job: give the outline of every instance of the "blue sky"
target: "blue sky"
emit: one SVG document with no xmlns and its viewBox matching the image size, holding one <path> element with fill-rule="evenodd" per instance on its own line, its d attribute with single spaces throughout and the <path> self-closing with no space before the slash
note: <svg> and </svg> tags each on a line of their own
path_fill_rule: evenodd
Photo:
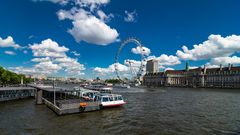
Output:
<svg viewBox="0 0 240 135">
<path fill-rule="evenodd" d="M 240 3 L 238 0 L 198 0 L 194 1 L 190 0 L 147 0 L 149 1 L 141 0 L 100 0 L 93 2 L 90 0 L 81 0 L 77 1 L 71 0 L 9 0 L 0 2 L 0 11 L 1 15 L 0 26 L 0 65 L 6 68 L 19 72 L 24 71 L 44 74 L 58 76 L 73 76 L 86 78 L 90 78 L 98 76 L 105 77 L 113 76 L 114 74 L 111 66 L 114 62 L 114 58 L 122 41 L 130 37 L 136 37 L 141 40 L 142 44 L 151 50 L 149 56 L 154 57 L 160 61 L 160 70 L 175 69 L 180 69 L 184 68 L 185 61 L 189 61 L 190 65 L 194 68 L 206 64 L 210 67 L 216 67 L 221 63 L 223 64 L 232 63 L 236 65 L 240 64 L 239 52 L 240 50 L 240 26 L 240 11 L 239 7 Z M 134 54 L 131 49 L 137 46 L 131 43 L 122 50 L 119 60 L 123 74 L 127 74 L 127 66 L 124 60 L 129 59 L 139 61 L 140 57 L 139 54 Z M 60 60 L 54 56 L 49 55 L 47 51 L 57 51 L 50 47 L 56 42 L 60 50 L 64 47 L 68 49 L 60 53 L 66 61 Z M 42 41 L 48 40 L 48 48 L 43 49 L 47 55 L 33 54 L 40 52 L 32 47 L 33 45 L 40 46 Z M 42 62 L 33 58 L 46 58 L 50 58 Z M 103 14 L 102 19 L 99 14 L 100 10 Z M 181 47 L 186 45 L 185 52 Z M 21 47 L 15 47 L 12 45 L 18 45 Z M 193 45 L 199 46 L 194 49 Z M 81 55 L 74 55 L 73 50 L 75 53 Z M 72 68 L 66 67 L 72 65 Z M 12 41 L 8 37 L 10 36 Z"/>
</svg>

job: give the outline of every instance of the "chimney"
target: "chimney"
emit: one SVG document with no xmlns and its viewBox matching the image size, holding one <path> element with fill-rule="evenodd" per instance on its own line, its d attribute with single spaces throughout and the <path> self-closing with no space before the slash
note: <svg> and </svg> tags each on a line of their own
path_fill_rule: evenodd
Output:
<svg viewBox="0 0 240 135">
<path fill-rule="evenodd" d="M 229 62 L 228 66 L 228 70 L 231 70 L 231 64 Z"/>
<path fill-rule="evenodd" d="M 220 64 L 220 71 L 222 71 L 222 64 Z"/>
</svg>

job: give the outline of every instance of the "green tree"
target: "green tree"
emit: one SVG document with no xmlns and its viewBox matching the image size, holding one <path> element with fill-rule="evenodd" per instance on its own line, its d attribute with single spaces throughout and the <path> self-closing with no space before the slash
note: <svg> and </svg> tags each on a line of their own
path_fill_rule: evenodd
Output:
<svg viewBox="0 0 240 135">
<path fill-rule="evenodd" d="M 23 82 L 25 83 L 29 83 L 33 81 L 34 80 L 30 78 L 26 78 L 24 75 L 20 75 L 10 71 L 6 70 L 2 67 L 0 67 L 0 87 L 1 85 L 3 86 L 16 84 L 20 84 L 21 83 L 21 79 L 23 78 Z"/>
</svg>

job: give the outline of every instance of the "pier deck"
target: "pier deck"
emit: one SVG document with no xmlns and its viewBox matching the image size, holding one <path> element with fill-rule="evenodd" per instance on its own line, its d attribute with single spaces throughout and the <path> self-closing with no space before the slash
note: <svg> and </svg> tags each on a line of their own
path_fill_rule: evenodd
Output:
<svg viewBox="0 0 240 135">
<path fill-rule="evenodd" d="M 88 101 L 83 99 L 79 96 L 80 94 L 78 90 L 73 90 L 65 89 L 57 87 L 53 88 L 54 87 L 39 87 L 36 85 L 30 87 L 33 87 L 37 89 L 36 92 L 36 103 L 39 104 L 43 104 L 43 103 L 49 107 L 51 109 L 57 114 L 60 115 L 76 113 L 80 113 L 84 112 L 95 111 L 100 110 L 99 102 L 92 101 Z"/>
</svg>

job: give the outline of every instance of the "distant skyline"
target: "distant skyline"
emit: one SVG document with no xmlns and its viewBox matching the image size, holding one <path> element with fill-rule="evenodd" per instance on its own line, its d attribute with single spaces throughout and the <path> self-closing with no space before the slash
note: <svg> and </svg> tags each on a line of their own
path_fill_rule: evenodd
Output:
<svg viewBox="0 0 240 135">
<path fill-rule="evenodd" d="M 195 0 L 197 1 L 185 0 L 180 1 L 174 0 L 150 0 L 146 1 L 132 0 L 58 0 L 8 0 L 0 2 L 0 11 L 1 15 L 0 28 L 0 66 L 18 73 L 33 74 L 45 74 L 49 76 L 64 76 L 85 78 L 89 79 L 98 77 L 103 78 L 108 78 L 115 77 L 114 70 L 114 58 L 122 41 L 130 37 L 137 37 L 146 48 L 144 49 L 148 59 L 155 58 L 159 60 L 159 67 L 161 71 L 176 69 L 184 69 L 187 60 L 191 68 L 196 68 L 205 64 L 209 67 L 216 67 L 222 64 L 226 66 L 229 62 L 235 66 L 239 66 L 240 62 L 240 58 L 239 54 L 240 50 L 240 8 L 239 10 L 240 1 L 236 0 Z M 127 77 L 131 74 L 129 65 L 124 61 L 128 59 L 135 63 L 138 67 L 140 58 L 139 53 L 140 50 L 133 44 L 128 44 L 122 51 L 120 56 L 118 65 L 122 75 Z"/>
</svg>

